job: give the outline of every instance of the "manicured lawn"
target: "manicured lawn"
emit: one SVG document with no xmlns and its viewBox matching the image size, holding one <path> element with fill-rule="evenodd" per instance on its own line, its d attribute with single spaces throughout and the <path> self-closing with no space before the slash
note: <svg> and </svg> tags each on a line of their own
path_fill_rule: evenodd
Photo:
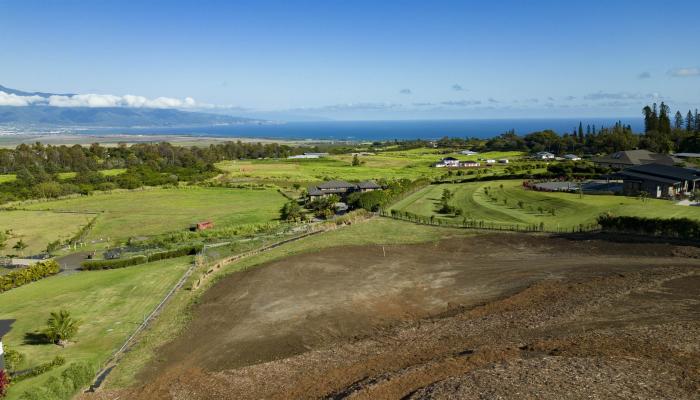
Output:
<svg viewBox="0 0 700 400">
<path fill-rule="evenodd" d="M 110 239 L 152 235 L 171 231 L 187 229 L 190 224 L 203 220 L 210 220 L 219 226 L 267 222 L 278 218 L 280 209 L 286 199 L 276 191 L 271 189 L 262 190 L 190 187 L 181 188 L 155 189 L 129 191 L 118 191 L 53 201 L 34 203 L 26 207 L 33 209 L 39 209 L 101 212 L 96 224 L 89 234 L 87 239 Z"/>
<path fill-rule="evenodd" d="M 8 182 L 13 182 L 16 178 L 17 177 L 13 174 L 0 174 L 0 184 Z"/>
<path fill-rule="evenodd" d="M 605 195 L 586 195 L 580 198 L 578 194 L 539 192 L 524 189 L 520 180 L 456 184 L 432 185 L 406 198 L 394 205 L 392 209 L 411 212 L 419 215 L 436 217 L 460 223 L 464 218 L 500 224 L 539 225 L 542 221 L 548 230 L 566 229 L 595 222 L 598 215 L 608 212 L 617 215 L 625 215 L 668 218 L 675 217 L 684 217 L 700 219 L 700 207 L 679 206 L 670 201 L 650 199 L 644 202 L 636 198 Z M 453 191 L 454 196 L 450 204 L 461 209 L 463 213 L 461 216 L 443 215 L 438 213 L 440 199 L 445 188 Z"/>
<path fill-rule="evenodd" d="M 103 363 L 137 327 L 185 271 L 191 261 L 191 257 L 185 257 L 114 270 L 87 272 L 50 277 L 0 294 L 0 314 L 2 318 L 17 319 L 10 333 L 3 338 L 3 342 L 8 348 L 19 351 L 26 356 L 25 369 L 50 360 L 58 354 L 66 358 L 66 364 L 78 361 Z M 64 348 L 51 344 L 25 344 L 25 334 L 43 329 L 50 312 L 65 309 L 82 322 L 74 342 Z M 18 399 L 24 390 L 41 383 L 51 376 L 60 374 L 64 367 L 60 367 L 38 377 L 19 382 L 10 389 L 8 399 Z"/>
<path fill-rule="evenodd" d="M 92 219 L 95 215 L 70 213 L 59 213 L 48 211 L 10 211 L 0 210 L 0 229 L 12 231 L 5 248 L 0 250 L 0 254 L 20 254 L 12 248 L 20 239 L 29 246 L 23 251 L 23 255 L 32 255 L 44 250 L 50 242 L 57 240 L 64 240 L 70 238 Z"/>
<path fill-rule="evenodd" d="M 352 166 L 352 154 L 330 156 L 322 159 L 250 160 L 238 161 L 226 161 L 218 163 L 217 167 L 227 172 L 230 177 L 236 178 L 258 180 L 285 180 L 299 182 L 311 182 L 334 179 L 353 180 L 404 178 L 415 179 L 421 177 L 433 177 L 443 175 L 447 171 L 437 168 L 431 168 L 432 164 L 447 156 L 451 156 L 464 160 L 475 160 L 479 158 L 513 158 L 522 156 L 520 152 L 496 152 L 467 156 L 456 154 L 440 154 L 434 149 L 415 149 L 406 151 L 386 152 L 359 157 L 362 163 L 360 166 Z"/>
</svg>

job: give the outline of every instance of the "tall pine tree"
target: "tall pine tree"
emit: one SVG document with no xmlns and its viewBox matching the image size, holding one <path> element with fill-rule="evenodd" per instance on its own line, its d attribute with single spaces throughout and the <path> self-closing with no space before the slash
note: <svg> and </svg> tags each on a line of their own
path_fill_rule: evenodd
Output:
<svg viewBox="0 0 700 400">
<path fill-rule="evenodd" d="M 692 132 L 695 128 L 695 121 L 693 114 L 691 110 L 689 110 L 686 116 L 686 129 L 688 132 Z"/>
<path fill-rule="evenodd" d="M 684 129 L 683 128 L 684 120 L 682 114 L 681 115 L 680 111 L 677 111 L 674 118 L 674 128 L 678 130 Z"/>
</svg>

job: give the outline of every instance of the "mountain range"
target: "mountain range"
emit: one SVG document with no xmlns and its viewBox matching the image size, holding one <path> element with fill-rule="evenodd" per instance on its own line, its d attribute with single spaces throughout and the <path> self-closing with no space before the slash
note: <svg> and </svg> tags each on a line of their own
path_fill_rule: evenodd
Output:
<svg viewBox="0 0 700 400">
<path fill-rule="evenodd" d="M 0 124 L 19 126 L 76 127 L 148 127 L 191 126 L 258 123 L 265 122 L 257 119 L 239 117 L 230 115 L 178 110 L 173 108 L 117 107 L 59 107 L 42 104 L 31 104 L 26 106 L 0 106 Z M 0 84 L 0 91 L 18 96 L 37 96 L 45 98 L 52 96 L 72 96 L 75 94 L 61 94 L 38 92 L 29 92 L 5 87 Z"/>
</svg>

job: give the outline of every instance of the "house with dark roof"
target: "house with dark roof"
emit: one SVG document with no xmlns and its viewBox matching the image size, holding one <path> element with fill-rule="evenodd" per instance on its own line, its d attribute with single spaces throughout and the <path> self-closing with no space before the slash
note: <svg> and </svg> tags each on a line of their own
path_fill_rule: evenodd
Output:
<svg viewBox="0 0 700 400">
<path fill-rule="evenodd" d="M 623 180 L 623 193 L 627 195 L 636 195 L 642 192 L 648 193 L 651 197 L 658 198 L 673 198 L 691 195 L 696 189 L 700 189 L 700 171 L 693 169 L 671 166 L 653 163 L 635 166 L 627 168 L 617 173 Z"/>
<path fill-rule="evenodd" d="M 309 187 L 307 191 L 308 195 L 312 200 L 331 195 L 338 195 L 341 199 L 345 199 L 350 194 L 356 192 L 366 192 L 381 189 L 383 188 L 373 181 L 364 181 L 357 183 L 351 183 L 340 180 L 333 180 Z"/>
<path fill-rule="evenodd" d="M 599 166 L 615 169 L 620 169 L 647 164 L 656 164 L 672 166 L 679 162 L 680 160 L 670 155 L 666 154 L 654 153 L 648 150 L 641 149 L 639 150 L 629 150 L 616 152 L 603 157 L 598 157 L 591 160 Z"/>
</svg>

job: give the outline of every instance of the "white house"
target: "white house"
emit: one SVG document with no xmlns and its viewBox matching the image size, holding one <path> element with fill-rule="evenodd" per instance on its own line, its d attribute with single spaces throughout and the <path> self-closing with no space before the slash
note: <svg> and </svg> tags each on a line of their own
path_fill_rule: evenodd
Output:
<svg viewBox="0 0 700 400">
<path fill-rule="evenodd" d="M 484 161 L 488 164 L 495 164 L 497 161 L 494 159 L 487 159 Z"/>
<path fill-rule="evenodd" d="M 301 155 L 293 155 L 288 157 L 288 159 L 316 159 L 328 156 L 329 153 L 312 153 L 308 152 Z"/>
<path fill-rule="evenodd" d="M 578 156 L 573 154 L 566 154 L 565 156 L 564 154 L 564 159 L 572 161 L 576 161 L 581 160 L 581 157 Z"/>
<path fill-rule="evenodd" d="M 554 159 L 555 157 L 555 155 L 551 153 L 547 152 L 539 152 L 535 154 L 534 158 L 542 160 L 547 160 Z"/>
<path fill-rule="evenodd" d="M 465 168 L 470 168 L 479 167 L 480 165 L 480 163 L 479 162 L 467 161 L 463 161 L 459 163 L 459 166 Z"/>
<path fill-rule="evenodd" d="M 453 157 L 445 157 L 440 161 L 433 166 L 440 168 L 445 167 L 459 167 L 459 160 Z"/>
<path fill-rule="evenodd" d="M 498 163 L 504 164 L 508 164 L 509 162 L 509 160 L 507 159 L 500 159 L 499 158 Z"/>
<path fill-rule="evenodd" d="M 474 151 L 468 150 L 462 150 L 464 151 L 460 151 L 460 155 L 461 154 L 469 156 L 478 154 L 479 153 Z"/>
</svg>

